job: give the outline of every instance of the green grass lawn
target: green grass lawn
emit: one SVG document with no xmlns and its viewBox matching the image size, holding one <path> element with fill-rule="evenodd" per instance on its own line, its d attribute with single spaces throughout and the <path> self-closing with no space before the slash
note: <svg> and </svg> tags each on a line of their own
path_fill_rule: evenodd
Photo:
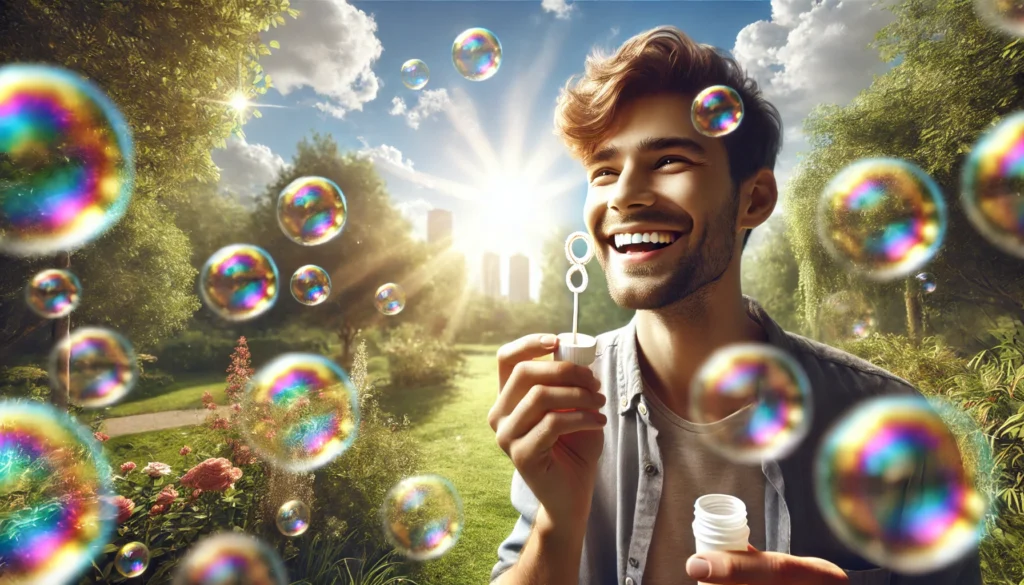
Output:
<svg viewBox="0 0 1024 585">
<path fill-rule="evenodd" d="M 205 375 L 178 381 L 154 395 L 141 394 L 137 396 L 130 396 L 131 400 L 115 405 L 105 412 L 105 417 L 109 418 L 174 410 L 202 408 L 202 396 L 207 390 L 211 393 L 218 404 L 226 404 L 225 391 L 226 384 L 223 375 Z"/>
<path fill-rule="evenodd" d="M 121 463 L 130 460 L 135 462 L 140 469 L 149 462 L 162 462 L 171 465 L 176 477 L 187 471 L 185 459 L 178 453 L 182 446 L 187 445 L 194 449 L 187 466 L 197 463 L 197 454 L 210 452 L 217 443 L 220 433 L 201 426 L 191 426 L 122 436 L 110 439 L 104 443 L 104 449 L 116 473 Z"/>
</svg>

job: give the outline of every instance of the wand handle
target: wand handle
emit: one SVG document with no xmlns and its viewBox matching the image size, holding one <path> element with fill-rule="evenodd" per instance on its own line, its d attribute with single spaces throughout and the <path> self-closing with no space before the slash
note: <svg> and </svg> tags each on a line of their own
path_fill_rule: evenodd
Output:
<svg viewBox="0 0 1024 585">
<path fill-rule="evenodd" d="M 578 310 L 579 298 L 578 293 L 574 293 L 573 320 L 573 325 L 572 329 L 573 335 L 573 343 L 578 344 L 577 336 L 578 326 Z"/>
</svg>

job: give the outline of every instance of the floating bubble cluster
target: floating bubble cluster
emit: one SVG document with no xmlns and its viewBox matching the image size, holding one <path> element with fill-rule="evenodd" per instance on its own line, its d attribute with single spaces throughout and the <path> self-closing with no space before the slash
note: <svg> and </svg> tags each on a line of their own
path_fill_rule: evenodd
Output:
<svg viewBox="0 0 1024 585">
<path fill-rule="evenodd" d="M 980 18 L 991 26 L 1015 36 L 1024 37 L 1024 0 L 975 0 L 976 10 Z"/>
<path fill-rule="evenodd" d="M 387 283 L 378 288 L 375 295 L 375 305 L 378 311 L 385 315 L 392 316 L 401 312 L 404 308 L 406 301 L 406 296 L 404 291 L 400 285 L 393 283 Z"/>
<path fill-rule="evenodd" d="M 475 81 L 487 80 L 496 74 L 502 61 L 502 49 L 498 38 L 490 31 L 484 28 L 471 28 L 461 33 L 454 41 L 452 51 L 452 58 L 455 67 L 462 76 L 468 80 Z"/>
<path fill-rule="evenodd" d="M 911 574 L 936 570 L 957 560 L 976 546 L 980 536 L 987 504 L 964 468 L 956 440 L 937 413 L 926 400 L 917 396 L 885 396 L 862 403 L 836 423 L 825 436 L 815 462 L 815 491 L 818 504 L 829 527 L 842 542 L 869 561 L 896 571 Z"/>
<path fill-rule="evenodd" d="M 978 232 L 996 247 L 1008 253 L 1024 259 L 1024 111 L 1008 117 L 979 139 L 966 160 L 962 170 L 961 202 L 967 216 Z M 1021 11 L 1024 24 L 1024 4 Z"/>
<path fill-rule="evenodd" d="M 418 59 L 411 59 L 403 63 L 401 70 L 401 78 L 404 85 L 408 88 L 414 90 L 419 90 L 426 86 L 429 80 L 429 69 L 423 61 Z"/>
<path fill-rule="evenodd" d="M 947 210 L 937 184 L 919 167 L 898 159 L 876 158 L 858 161 L 839 172 L 825 188 L 818 206 L 819 237 L 830 255 L 851 270 L 876 281 L 884 281 L 909 275 L 931 260 L 940 248 L 947 226 Z"/>
<path fill-rule="evenodd" d="M 253 537 L 237 533 L 220 533 L 206 538 L 195 544 L 178 567 L 173 585 L 286 585 L 288 581 L 286 570 L 277 552 Z"/>
<path fill-rule="evenodd" d="M 457 543 L 464 523 L 462 502 L 454 486 L 445 478 L 434 475 L 423 475 L 404 479 L 392 488 L 386 496 L 380 512 L 385 535 L 398 552 L 413 560 L 423 561 L 440 557 Z"/>
<path fill-rule="evenodd" d="M 112 532 L 115 512 L 109 500 L 111 495 L 109 465 L 97 443 L 90 433 L 66 415 L 47 405 L 17 401 L 0 401 L 0 553 L 2 582 L 10 585 L 65 583 L 70 581 L 102 551 Z"/>
<path fill-rule="evenodd" d="M 927 294 L 933 293 L 937 287 L 934 278 L 930 273 L 923 272 L 916 275 L 915 279 L 919 282 L 922 293 Z"/>
<path fill-rule="evenodd" d="M 700 435 L 709 447 L 732 461 L 750 463 L 783 457 L 792 451 L 807 433 L 812 418 L 810 384 L 802 367 L 784 352 L 765 344 L 735 344 L 716 351 L 701 367 L 694 379 L 690 395 L 690 417 L 697 424 L 721 423 L 716 431 Z"/>
<path fill-rule="evenodd" d="M 55 347 L 50 356 L 49 373 L 54 387 L 67 389 L 70 402 L 86 408 L 99 408 L 111 405 L 124 398 L 137 382 L 139 375 L 137 359 L 130 342 L 115 332 L 104 328 L 87 327 L 74 330 Z M 63 371 L 63 364 L 67 364 L 67 370 Z"/>
<path fill-rule="evenodd" d="M 314 265 L 305 265 L 296 270 L 291 279 L 290 286 L 293 297 L 299 302 L 305 305 L 312 306 L 319 305 L 327 299 L 331 291 L 331 281 L 329 275 L 324 269 Z"/>
<path fill-rule="evenodd" d="M 299 536 L 306 532 L 310 524 L 311 514 L 310 509 L 304 502 L 297 500 L 292 500 L 285 503 L 279 508 L 275 519 L 277 528 L 284 536 L 291 537 Z"/>
<path fill-rule="evenodd" d="M 320 355 L 293 353 L 280 356 L 258 370 L 247 386 L 243 403 L 244 414 L 242 423 L 249 445 L 270 463 L 290 472 L 307 472 L 325 465 L 345 452 L 356 438 L 359 419 L 358 392 L 343 369 Z"/>
<path fill-rule="evenodd" d="M 122 547 L 118 552 L 114 561 L 114 566 L 118 573 L 127 578 L 132 578 L 140 576 L 147 570 L 150 562 L 150 552 L 148 548 L 144 543 L 138 542 L 130 542 Z"/>
<path fill-rule="evenodd" d="M 699 93 L 694 100 L 691 109 L 691 118 L 696 130 L 706 136 L 714 138 L 720 137 L 730 134 L 738 128 L 744 115 L 744 105 L 738 92 L 728 86 L 716 85 L 708 88 Z"/>
<path fill-rule="evenodd" d="M 331 240 L 341 233 L 347 220 L 347 201 L 340 187 L 331 180 L 321 177 L 301 177 L 296 179 L 283 189 L 278 198 L 277 217 L 280 228 L 287 237 L 296 243 L 307 246 L 319 245 Z"/>
<path fill-rule="evenodd" d="M 29 282 L 25 290 L 26 301 L 30 309 L 42 318 L 55 319 L 66 316 L 76 309 L 81 299 L 81 284 L 78 278 L 70 271 L 58 269 L 49 269 L 37 273 Z"/>
<path fill-rule="evenodd" d="M 0 158 L 8 158 L 12 166 L 0 176 L 0 252 L 21 256 L 50 255 L 80 247 L 102 235 L 124 215 L 131 197 L 134 175 L 133 148 L 129 130 L 117 108 L 97 87 L 77 74 L 49 66 L 14 64 L 0 67 Z"/>
<path fill-rule="evenodd" d="M 207 260 L 200 274 L 199 287 L 202 300 L 207 307 L 221 318 L 232 321 L 240 321 L 255 318 L 272 308 L 278 297 L 278 270 L 269 253 L 259 247 L 246 244 L 235 244 L 220 249 Z"/>
</svg>

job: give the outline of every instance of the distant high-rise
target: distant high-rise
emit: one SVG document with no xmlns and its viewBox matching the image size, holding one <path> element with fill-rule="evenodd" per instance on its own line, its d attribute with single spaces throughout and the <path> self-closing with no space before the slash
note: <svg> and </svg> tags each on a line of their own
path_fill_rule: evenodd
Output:
<svg viewBox="0 0 1024 585">
<path fill-rule="evenodd" d="M 516 254 L 510 257 L 509 264 L 509 298 L 511 302 L 526 302 L 530 300 L 529 265 L 529 258 L 521 254 Z"/>
<path fill-rule="evenodd" d="M 485 252 L 483 255 L 482 268 L 482 284 L 483 294 L 488 297 L 497 298 L 501 296 L 500 263 L 500 256 L 492 252 Z"/>
<path fill-rule="evenodd" d="M 446 245 L 450 245 L 452 241 L 453 219 L 452 212 L 447 210 L 439 209 L 428 210 L 427 221 L 427 239 L 429 244 L 442 243 Z"/>
</svg>

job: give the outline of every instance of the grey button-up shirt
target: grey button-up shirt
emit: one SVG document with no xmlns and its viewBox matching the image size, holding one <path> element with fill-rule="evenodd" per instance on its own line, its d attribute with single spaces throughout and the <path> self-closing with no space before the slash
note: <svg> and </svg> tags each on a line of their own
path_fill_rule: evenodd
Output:
<svg viewBox="0 0 1024 585">
<path fill-rule="evenodd" d="M 861 359 L 831 347 L 782 330 L 755 301 L 745 296 L 749 315 L 766 330 L 769 343 L 793 356 L 805 369 L 812 388 L 812 426 L 805 440 L 789 455 L 781 460 L 764 461 L 761 466 L 765 479 L 765 521 L 767 550 L 799 556 L 823 558 L 846 570 L 852 585 L 982 585 L 977 549 L 943 570 L 923 575 L 906 576 L 873 566 L 839 542 L 820 516 L 813 489 L 813 461 L 823 435 L 838 418 L 858 402 L 880 395 L 918 393 L 909 383 Z M 634 320 L 624 328 L 598 336 L 597 358 L 592 366 L 608 399 L 602 411 L 609 416 L 581 561 L 579 585 L 643 585 L 644 571 L 662 491 L 661 456 L 642 389 Z M 521 515 L 509 537 L 498 547 L 498 561 L 492 572 L 492 581 L 515 564 L 528 538 L 539 503 L 517 471 L 512 477 L 511 502 Z M 686 559 L 679 560 L 683 572 Z"/>
</svg>

